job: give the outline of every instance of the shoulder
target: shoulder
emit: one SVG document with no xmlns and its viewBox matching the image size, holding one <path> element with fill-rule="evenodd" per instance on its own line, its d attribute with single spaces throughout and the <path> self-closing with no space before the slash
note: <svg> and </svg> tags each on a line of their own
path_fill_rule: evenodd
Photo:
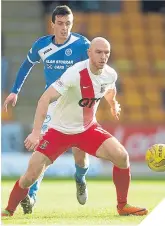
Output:
<svg viewBox="0 0 165 226">
<path fill-rule="evenodd" d="M 76 75 L 73 77 L 77 77 L 77 75 L 79 75 L 81 71 L 87 67 L 87 60 L 83 60 L 85 61 L 81 61 L 77 63 L 76 63 L 72 66 L 68 68 L 66 72 L 69 74 L 74 75 Z"/>
<path fill-rule="evenodd" d="M 108 65 L 105 66 L 105 71 L 108 76 L 110 75 L 113 79 L 115 83 L 115 81 L 116 81 L 118 76 L 116 71 L 114 70 L 116 69 L 114 69 Z"/>
<path fill-rule="evenodd" d="M 85 36 L 84 36 L 77 33 L 72 33 L 72 35 L 78 38 L 79 42 L 80 43 L 86 45 L 88 44 L 89 46 L 90 42 Z"/>
<path fill-rule="evenodd" d="M 73 69 L 73 71 L 79 72 L 78 73 L 84 69 L 87 68 L 87 61 L 89 60 L 83 60 L 85 61 L 81 61 L 77 63 L 76 63 L 71 67 L 69 67 Z"/>
<path fill-rule="evenodd" d="M 54 36 L 50 35 L 46 35 L 48 36 L 43 36 L 39 38 L 33 43 L 33 47 L 38 48 L 36 49 L 40 49 L 48 45 L 52 42 L 52 37 Z"/>
<path fill-rule="evenodd" d="M 43 36 L 37 39 L 36 42 L 37 43 L 41 43 L 47 41 L 52 41 L 53 35 L 45 35 L 47 36 Z"/>
</svg>

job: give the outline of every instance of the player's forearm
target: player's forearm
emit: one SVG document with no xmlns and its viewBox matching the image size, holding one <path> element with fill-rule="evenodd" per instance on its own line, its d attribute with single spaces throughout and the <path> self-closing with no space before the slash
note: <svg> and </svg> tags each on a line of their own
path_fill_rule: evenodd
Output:
<svg viewBox="0 0 165 226">
<path fill-rule="evenodd" d="M 36 110 L 34 122 L 33 127 L 33 132 L 39 135 L 41 131 L 42 126 L 44 121 L 45 120 L 48 109 L 49 103 L 50 103 L 49 99 L 45 100 L 44 100 L 41 98 L 38 102 L 37 108 Z"/>
<path fill-rule="evenodd" d="M 16 94 L 20 92 L 22 85 L 23 87 L 24 82 L 31 70 L 33 66 L 34 65 L 27 60 L 29 59 L 26 59 L 22 64 L 17 74 L 17 76 L 14 84 L 12 88 L 11 92 Z"/>
<path fill-rule="evenodd" d="M 58 93 L 56 89 L 51 86 L 43 93 L 43 94 L 38 102 L 38 106 L 37 107 L 34 122 L 33 129 L 33 133 L 37 134 L 38 135 L 40 134 L 43 123 L 46 117 L 47 111 L 48 111 L 48 107 L 50 103 L 57 100 L 61 95 L 62 94 Z"/>
<path fill-rule="evenodd" d="M 116 92 L 116 86 L 114 89 L 110 89 L 106 95 L 105 94 L 105 99 L 106 99 L 112 109 L 115 105 L 116 99 L 117 90 Z"/>
</svg>

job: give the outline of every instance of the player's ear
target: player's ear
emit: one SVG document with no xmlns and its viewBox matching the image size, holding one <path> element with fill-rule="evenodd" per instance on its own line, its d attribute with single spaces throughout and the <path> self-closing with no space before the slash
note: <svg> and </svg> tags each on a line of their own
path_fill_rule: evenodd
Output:
<svg viewBox="0 0 165 226">
<path fill-rule="evenodd" d="M 51 26 L 54 30 L 54 24 L 51 20 Z"/>
</svg>

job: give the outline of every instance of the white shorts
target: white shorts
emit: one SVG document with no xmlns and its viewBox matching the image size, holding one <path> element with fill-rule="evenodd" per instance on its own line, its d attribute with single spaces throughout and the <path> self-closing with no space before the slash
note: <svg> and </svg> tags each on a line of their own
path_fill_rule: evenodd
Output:
<svg viewBox="0 0 165 226">
<path fill-rule="evenodd" d="M 41 133 L 42 135 L 46 133 L 49 127 L 50 121 L 51 123 L 52 116 L 54 109 L 55 104 L 56 106 L 56 102 L 57 101 L 53 102 L 49 105 L 48 110 L 46 117 L 42 126 Z"/>
</svg>

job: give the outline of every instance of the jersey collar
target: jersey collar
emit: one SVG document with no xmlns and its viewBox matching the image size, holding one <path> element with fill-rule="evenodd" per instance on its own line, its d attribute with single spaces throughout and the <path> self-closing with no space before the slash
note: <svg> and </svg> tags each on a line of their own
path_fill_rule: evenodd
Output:
<svg viewBox="0 0 165 226">
<path fill-rule="evenodd" d="M 67 40 L 62 44 L 57 44 L 54 42 L 55 38 L 55 35 L 52 36 L 52 41 L 53 45 L 58 46 L 56 47 L 60 47 L 64 45 L 70 40 L 72 34 L 71 32 Z"/>
</svg>

